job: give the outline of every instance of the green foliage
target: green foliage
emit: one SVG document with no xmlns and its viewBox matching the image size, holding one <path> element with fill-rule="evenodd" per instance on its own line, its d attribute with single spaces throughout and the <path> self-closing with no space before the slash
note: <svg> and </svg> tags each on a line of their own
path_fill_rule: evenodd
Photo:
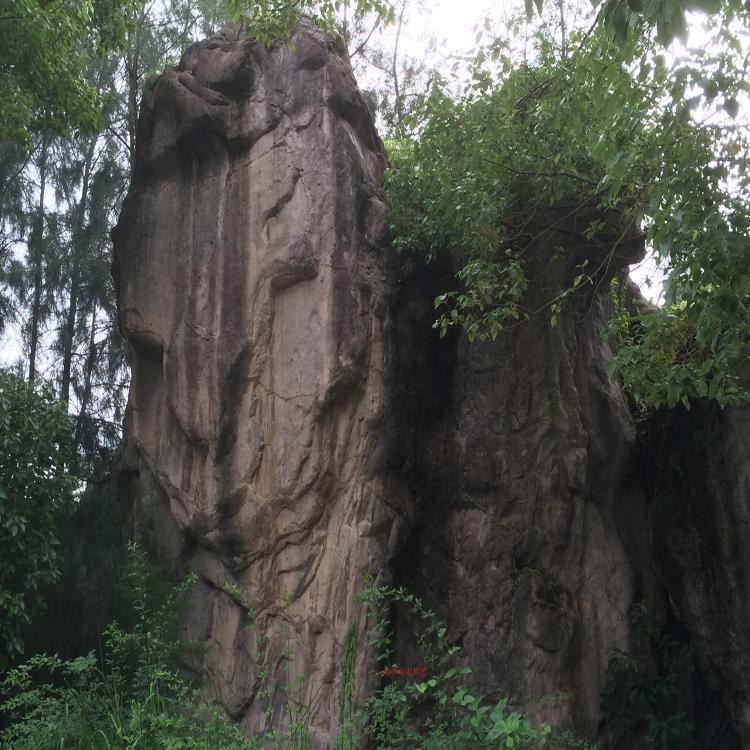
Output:
<svg viewBox="0 0 750 750">
<path fill-rule="evenodd" d="M 308 693 L 304 674 L 294 674 L 292 666 L 293 662 L 292 640 L 294 631 L 289 612 L 292 596 L 286 596 L 284 604 L 282 657 L 284 661 L 282 682 L 280 686 L 284 701 L 284 709 L 288 726 L 285 732 L 273 731 L 261 739 L 262 745 L 270 741 L 273 750 L 312 750 L 312 744 L 310 724 L 318 705 L 317 695 Z M 272 718 L 274 709 L 270 708 L 268 714 Z"/>
<path fill-rule="evenodd" d="M 339 14 L 346 9 L 358 18 L 372 13 L 384 24 L 392 23 L 395 18 L 393 4 L 387 0 L 229 0 L 230 18 L 235 22 L 243 23 L 247 28 L 250 35 L 268 47 L 280 40 L 290 39 L 300 16 L 306 15 L 313 19 L 321 28 L 331 33 L 338 33 L 341 29 Z"/>
<path fill-rule="evenodd" d="M 125 20 L 128 4 L 111 0 L 54 0 L 48 3 L 37 0 L 1 0 L 0 5 L 0 141 L 10 140 L 27 146 L 31 133 L 49 129 L 63 134 L 68 128 L 94 129 L 101 126 L 101 97 L 87 77 L 87 68 L 92 54 L 102 54 L 122 43 L 125 36 Z"/>
<path fill-rule="evenodd" d="M 556 317 L 564 299 L 591 279 L 580 272 L 571 287 L 552 291 L 540 307 L 529 309 L 524 303 L 528 288 L 527 267 L 531 254 L 575 214 L 601 202 L 606 208 L 619 201 L 624 179 L 608 171 L 622 137 L 610 134 L 613 119 L 622 116 L 621 129 L 638 127 L 638 112 L 629 115 L 621 113 L 618 102 L 601 98 L 599 85 L 619 89 L 624 99 L 636 99 L 629 76 L 616 61 L 607 62 L 613 50 L 605 38 L 600 37 L 572 60 L 558 60 L 549 46 L 541 45 L 539 65 L 515 70 L 506 44 L 498 41 L 476 59 L 472 82 L 462 98 L 452 97 L 445 82 L 435 78 L 415 127 L 416 136 L 410 148 L 402 144 L 392 151 L 387 186 L 392 212 L 392 227 L 397 249 L 429 260 L 450 249 L 464 264 L 459 276 L 463 290 L 446 292 L 435 300 L 442 313 L 436 325 L 444 333 L 453 326 L 463 327 L 472 341 L 496 337 L 499 332 L 532 315 L 547 312 Z M 544 210 L 560 206 L 568 206 L 552 224 L 544 219 Z M 599 113 L 603 138 L 595 141 L 590 130 Z M 498 82 L 488 68 L 503 70 Z M 543 248 L 551 262 L 556 247 Z M 609 249 L 610 259 L 619 249 Z"/>
<path fill-rule="evenodd" d="M 436 309 L 448 308 L 448 312 L 443 312 L 436 324 L 440 331 L 441 336 L 445 336 L 449 328 L 456 325 L 462 325 L 470 341 L 493 339 L 502 331 L 522 316 L 521 303 L 528 285 L 518 253 L 508 248 L 502 261 L 489 260 L 484 262 L 477 259 L 468 261 L 458 274 L 458 279 L 465 284 L 466 292 L 447 292 L 438 296 L 435 301 Z"/>
<path fill-rule="evenodd" d="M 127 570 L 126 531 L 129 526 L 129 498 L 118 492 L 111 484 L 91 485 L 71 507 L 56 513 L 59 544 L 58 549 L 60 575 L 55 581 L 39 589 L 46 607 L 35 619 L 26 636 L 26 653 L 56 653 L 63 658 L 71 658 L 99 649 L 102 626 L 113 620 L 128 624 L 133 608 L 125 577 Z"/>
<path fill-rule="evenodd" d="M 9 371 L 0 370 L 0 545 L 4 561 L 0 569 L 0 652 L 0 669 L 11 658 L 23 652 L 23 633 L 42 604 L 40 588 L 59 575 L 58 536 L 54 512 L 70 503 L 73 481 L 68 472 L 71 457 L 71 425 L 63 405 L 53 400 L 49 393 L 31 386 Z"/>
<path fill-rule="evenodd" d="M 113 623 L 106 629 L 104 641 L 104 663 L 99 666 L 93 654 L 65 662 L 56 656 L 38 655 L 8 673 L 0 686 L 3 698 L 0 708 L 10 722 L 0 735 L 0 748 L 19 750 L 51 750 L 63 747 L 75 750 L 108 749 L 127 750 L 253 750 L 256 746 L 241 736 L 235 725 L 214 707 L 201 704 L 196 688 L 176 670 L 176 658 L 183 644 L 174 636 L 173 622 L 179 598 L 191 583 L 191 578 L 162 597 L 154 594 L 153 574 L 140 548 L 130 546 L 131 570 L 129 577 L 136 620 L 130 629 Z"/>
<path fill-rule="evenodd" d="M 637 739 L 637 746 L 649 750 L 672 750 L 685 747 L 694 728 L 680 708 L 681 681 L 695 670 L 690 649 L 659 629 L 655 619 L 641 602 L 632 609 L 631 620 L 634 642 L 633 654 L 617 649 L 609 658 L 607 680 L 602 695 L 602 712 L 605 723 L 615 743 L 626 741 L 628 747 L 633 747 L 633 741 Z"/>
<path fill-rule="evenodd" d="M 415 636 L 418 649 L 428 674 L 426 679 L 419 681 L 394 681 L 384 685 L 360 708 L 355 701 L 355 684 L 358 631 L 356 623 L 352 622 L 346 634 L 339 706 L 340 731 L 333 746 L 338 750 L 410 748 L 428 750 L 490 750 L 504 748 L 575 747 L 593 750 L 567 732 L 555 737 L 549 724 L 536 728 L 522 712 L 509 709 L 507 700 L 489 706 L 470 689 L 466 681 L 471 669 L 453 664 L 460 649 L 448 641 L 446 629 L 432 611 L 426 609 L 418 598 L 404 589 L 375 585 L 369 578 L 358 599 L 366 604 L 370 624 L 369 643 L 375 650 L 379 664 L 390 665 L 393 655 L 393 636 L 390 629 L 390 613 L 393 606 L 402 607 L 416 621 Z M 288 725 L 285 730 L 275 729 L 256 739 L 258 746 L 275 750 L 307 750 L 310 746 L 309 721 L 316 705 L 316 697 L 301 690 L 302 678 L 292 676 L 277 686 L 283 696 L 284 716 L 276 716 L 275 723 Z M 259 699 L 270 703 L 271 691 L 268 685 L 267 653 L 254 610 L 239 587 L 229 584 L 223 589 L 247 614 L 247 625 L 255 637 L 255 664 L 261 684 Z M 291 638 L 288 629 L 285 635 L 284 659 L 291 663 Z M 269 720 L 275 718 L 269 706 Z"/>
<path fill-rule="evenodd" d="M 668 67 L 652 34 L 616 44 L 604 30 L 570 35 L 575 54 L 561 56 L 545 36 L 538 37 L 534 65 L 515 65 L 509 40 L 500 39 L 481 51 L 474 62 L 471 82 L 461 97 L 454 97 L 445 81 L 435 78 L 412 125 L 412 141 L 392 148 L 387 184 L 395 246 L 427 261 L 448 250 L 461 261 L 460 288 L 437 297 L 440 332 L 462 326 L 473 340 L 487 339 L 533 315 L 548 314 L 554 326 L 576 290 L 594 290 L 629 260 L 634 242 L 645 241 L 669 272 L 670 305 L 645 317 L 633 312 L 621 332 L 631 332 L 638 322 L 637 335 L 623 335 L 612 371 L 647 409 L 705 397 L 722 404 L 747 395 L 741 383 L 750 326 L 750 181 L 745 130 L 709 122 L 712 114 L 735 111 L 738 92 L 747 90 L 739 39 L 731 30 L 731 17 L 720 17 L 712 32 L 713 43 Z M 596 262 L 579 268 L 560 288 L 530 292 L 529 271 L 560 260 L 559 240 L 552 239 L 575 217 L 589 217 L 585 233 Z M 697 123 L 690 113 L 699 105 L 708 111 L 704 123 Z"/>
<path fill-rule="evenodd" d="M 619 43 L 624 44 L 635 35 L 643 33 L 644 27 L 654 27 L 660 43 L 666 45 L 676 38 L 685 41 L 688 35 L 686 14 L 691 11 L 699 11 L 707 13 L 717 13 L 724 9 L 742 10 L 741 0 L 731 0 L 727 3 L 720 0 L 672 0 L 668 2 L 660 0 L 594 0 L 592 5 L 600 7 L 597 18 Z M 525 0 L 527 18 L 531 18 L 535 9 L 541 14 L 545 0 Z"/>
<path fill-rule="evenodd" d="M 251 740 L 242 737 L 234 724 L 215 707 L 200 703 L 198 690 L 176 667 L 183 662 L 187 645 L 175 637 L 181 616 L 179 603 L 194 577 L 176 586 L 165 584 L 165 575 L 149 562 L 140 548 L 130 544 L 127 582 L 134 621 L 128 626 L 112 622 L 104 632 L 101 662 L 93 654 L 69 660 L 40 653 L 7 673 L 0 685 L 0 714 L 4 719 L 0 737 L 0 750 L 107 749 L 136 750 L 311 750 L 310 720 L 317 705 L 316 696 L 301 692 L 302 680 L 285 671 L 286 678 L 272 690 L 282 690 L 284 715 L 272 723 L 287 725 Z M 354 702 L 358 627 L 352 622 L 346 637 L 340 710 L 340 733 L 334 745 L 338 750 L 411 748 L 427 750 L 498 750 L 548 747 L 593 749 L 567 732 L 556 736 L 549 725 L 534 726 L 522 712 L 510 709 L 506 699 L 490 706 L 466 684 L 470 669 L 452 664 L 459 649 L 448 641 L 446 629 L 418 598 L 401 588 L 377 587 L 370 581 L 361 594 L 372 622 L 371 641 L 379 653 L 379 660 L 387 663 L 392 657 L 392 636 L 388 625 L 390 607 L 401 606 L 422 625 L 416 632 L 416 643 L 429 672 L 426 680 L 393 682 L 382 687 L 361 709 Z M 223 590 L 246 611 L 248 628 L 255 634 L 255 661 L 262 684 L 257 699 L 271 703 L 266 647 L 254 611 L 239 587 L 229 584 Z M 286 619 L 284 659 L 291 663 L 291 621 Z M 269 704 L 269 719 L 275 719 Z"/>
<path fill-rule="evenodd" d="M 363 732 L 369 745 L 380 750 L 395 748 L 471 750 L 489 750 L 505 748 L 574 747 L 576 741 L 571 736 L 554 736 L 550 725 L 534 726 L 522 712 L 510 709 L 505 698 L 494 705 L 488 704 L 466 684 L 472 669 L 453 665 L 460 648 L 449 642 L 446 628 L 431 610 L 426 609 L 418 597 L 402 588 L 376 586 L 370 579 L 359 597 L 366 603 L 371 622 L 370 643 L 375 649 L 378 662 L 390 665 L 393 654 L 393 638 L 389 624 L 391 607 L 402 607 L 418 625 L 415 629 L 416 644 L 428 674 L 427 679 L 416 682 L 401 680 L 388 683 L 368 700 L 363 710 Z"/>
<path fill-rule="evenodd" d="M 28 162 L 26 154 L 13 143 L 0 143 L 0 336 L 6 325 L 14 316 L 14 304 L 10 296 L 4 293 L 5 289 L 12 281 L 14 261 L 13 246 L 22 239 L 26 228 L 26 216 L 24 210 L 25 181 L 22 176 Z"/>
<path fill-rule="evenodd" d="M 28 15 L 28 29 L 0 23 L 0 37 L 14 36 L 0 53 L 0 77 L 11 70 L 3 65 L 6 58 L 16 54 L 16 44 L 23 47 L 23 58 L 13 65 L 18 77 L 32 77 L 37 94 L 42 84 L 33 68 L 48 57 L 55 83 L 71 97 L 78 90 L 66 77 L 66 60 L 57 48 L 72 36 L 90 111 L 96 114 L 95 128 L 81 126 L 39 106 L 32 114 L 35 120 L 23 148 L 6 144 L 0 149 L 0 330 L 7 319 L 11 333 L 21 333 L 23 369 L 32 380 L 43 372 L 75 417 L 74 441 L 78 458 L 71 470 L 81 480 L 100 481 L 108 471 L 119 440 L 129 377 L 118 322 L 112 267 L 110 234 L 130 179 L 135 150 L 135 133 L 143 86 L 148 77 L 177 62 L 189 43 L 226 23 L 227 12 L 225 0 L 129 0 L 124 3 L 102 0 L 84 3 L 56 2 L 10 3 Z M 67 18 L 68 5 L 84 15 L 89 4 L 94 10 L 89 29 L 69 29 L 76 17 Z M 37 16 L 66 17 L 66 23 L 36 27 Z M 53 40 L 23 38 L 26 32 L 54 36 Z"/>
<path fill-rule="evenodd" d="M 630 312 L 615 301 L 616 311 L 606 332 L 616 336 L 619 350 L 609 364 L 610 371 L 621 379 L 638 407 L 642 409 L 664 406 L 671 409 L 679 403 L 690 410 L 691 399 L 713 399 L 722 407 L 737 400 L 748 400 L 748 394 L 739 377 L 746 355 L 743 343 L 735 349 L 729 346 L 722 347 L 714 354 L 712 349 L 701 345 L 687 311 L 686 301 L 666 305 L 658 311 Z M 744 339 L 744 331 L 734 331 L 736 339 Z M 615 287 L 612 292 L 613 299 L 618 300 L 619 294 Z M 717 330 L 713 333 L 717 339 L 722 336 L 722 331 Z"/>
</svg>

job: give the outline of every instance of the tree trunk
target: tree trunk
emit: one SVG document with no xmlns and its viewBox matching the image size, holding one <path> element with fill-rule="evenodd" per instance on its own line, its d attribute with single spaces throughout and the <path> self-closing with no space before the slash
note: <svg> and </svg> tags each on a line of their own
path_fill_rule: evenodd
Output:
<svg viewBox="0 0 750 750">
<path fill-rule="evenodd" d="M 92 163 L 98 136 L 94 136 L 91 141 L 85 159 L 81 197 L 76 211 L 72 238 L 71 281 L 68 302 L 68 306 L 63 333 L 63 370 L 61 382 L 61 398 L 68 404 L 70 399 L 70 388 L 73 348 L 81 275 L 82 254 L 84 239 L 83 235 L 85 223 Z"/>
<path fill-rule="evenodd" d="M 140 69 L 141 46 L 143 29 L 147 14 L 146 4 L 142 2 L 139 15 L 132 29 L 128 32 L 128 47 L 126 55 L 126 74 L 128 85 L 127 97 L 128 111 L 127 122 L 130 169 L 132 175 L 135 163 L 135 146 L 138 114 L 139 113 Z"/>
<path fill-rule="evenodd" d="M 392 79 L 394 90 L 394 98 L 396 121 L 396 133 L 398 138 L 405 138 L 405 133 L 403 99 L 400 87 L 398 68 L 398 58 L 400 39 L 408 0 L 402 0 L 392 58 Z"/>
<path fill-rule="evenodd" d="M 96 317 L 97 309 L 95 303 L 91 313 L 88 353 L 85 367 L 84 378 L 84 385 L 81 400 L 79 413 L 77 418 L 74 438 L 75 448 L 77 453 L 81 443 L 84 424 L 92 393 L 92 377 L 96 361 Z"/>
<path fill-rule="evenodd" d="M 45 213 L 45 201 L 47 170 L 47 160 L 49 141 L 45 135 L 42 140 L 39 165 L 40 183 L 40 194 L 37 215 L 30 245 L 32 260 L 34 265 L 32 314 L 30 324 L 30 345 L 28 379 L 30 383 L 34 383 L 36 376 L 36 363 L 40 326 L 43 283 L 44 237 Z"/>
</svg>

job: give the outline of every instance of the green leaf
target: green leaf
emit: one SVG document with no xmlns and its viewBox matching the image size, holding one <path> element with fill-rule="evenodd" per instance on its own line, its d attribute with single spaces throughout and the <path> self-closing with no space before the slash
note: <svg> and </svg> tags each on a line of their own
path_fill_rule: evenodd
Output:
<svg viewBox="0 0 750 750">
<path fill-rule="evenodd" d="M 721 9 L 721 0 L 689 0 L 685 6 L 688 9 L 701 11 L 708 14 L 718 13 Z"/>
<path fill-rule="evenodd" d="M 739 112 L 739 104 L 738 100 L 734 97 L 730 97 L 725 99 L 723 106 L 724 110 L 735 120 Z"/>
</svg>

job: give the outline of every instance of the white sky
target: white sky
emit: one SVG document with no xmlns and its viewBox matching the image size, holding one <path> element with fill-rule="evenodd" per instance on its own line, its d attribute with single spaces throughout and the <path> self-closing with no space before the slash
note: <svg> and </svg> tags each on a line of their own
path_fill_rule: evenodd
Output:
<svg viewBox="0 0 750 750">
<path fill-rule="evenodd" d="M 472 48 L 474 44 L 474 26 L 488 14 L 495 17 L 511 5 L 505 0 L 433 0 L 430 4 L 432 11 L 423 18 L 423 29 L 417 35 L 413 32 L 409 35 L 411 44 L 418 48 L 411 54 L 417 54 L 419 45 L 423 45 L 434 32 L 440 43 L 444 40 L 448 43 L 442 46 L 446 51 L 459 52 Z"/>
</svg>

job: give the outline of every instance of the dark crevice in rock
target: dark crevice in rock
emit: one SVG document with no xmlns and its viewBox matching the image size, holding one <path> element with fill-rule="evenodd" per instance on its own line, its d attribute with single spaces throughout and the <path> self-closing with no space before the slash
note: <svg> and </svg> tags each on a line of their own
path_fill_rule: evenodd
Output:
<svg viewBox="0 0 750 750">
<path fill-rule="evenodd" d="M 747 606 L 750 599 L 749 563 L 745 532 L 748 527 L 750 509 L 743 499 L 747 491 L 746 444 L 744 437 L 749 424 L 746 406 L 722 411 L 696 403 L 689 412 L 680 406 L 671 412 L 658 412 L 643 427 L 639 443 L 642 471 L 649 498 L 648 513 L 658 577 L 666 590 L 677 617 L 684 625 L 696 655 L 698 671 L 706 685 L 701 689 L 711 696 L 715 725 L 723 711 L 732 717 L 737 739 L 724 732 L 727 742 L 744 746 L 750 742 L 750 677 L 745 659 L 750 647 Z"/>
</svg>

